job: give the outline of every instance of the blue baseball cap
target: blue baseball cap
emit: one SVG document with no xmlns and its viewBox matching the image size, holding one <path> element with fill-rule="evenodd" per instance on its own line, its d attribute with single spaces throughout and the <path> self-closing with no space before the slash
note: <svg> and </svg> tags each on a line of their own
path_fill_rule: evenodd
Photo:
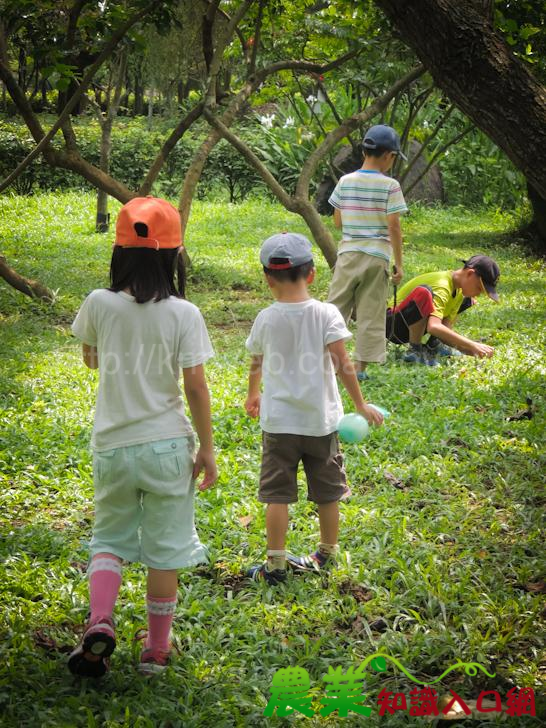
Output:
<svg viewBox="0 0 546 728">
<path fill-rule="evenodd" d="M 374 125 L 366 133 L 363 140 L 362 145 L 364 149 L 373 149 L 382 148 L 395 153 L 407 161 L 407 157 L 402 153 L 401 148 L 400 138 L 396 131 L 391 127 L 387 125 Z"/>
<path fill-rule="evenodd" d="M 285 270 L 299 266 L 313 261 L 312 248 L 310 241 L 303 235 L 297 233 L 283 232 L 272 236 L 265 240 L 261 247 L 260 256 L 260 261 L 263 266 L 271 270 Z M 271 259 L 279 259 L 286 262 L 271 263 Z"/>
</svg>

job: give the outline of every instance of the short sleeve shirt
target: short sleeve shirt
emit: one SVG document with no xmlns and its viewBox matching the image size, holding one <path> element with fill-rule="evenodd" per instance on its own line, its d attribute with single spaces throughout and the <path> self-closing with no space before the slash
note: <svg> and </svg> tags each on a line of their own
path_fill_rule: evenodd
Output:
<svg viewBox="0 0 546 728">
<path fill-rule="evenodd" d="M 115 293 L 104 289 L 94 290 L 85 300 L 72 325 L 73 334 L 86 344 L 97 347 L 99 366 L 99 385 L 91 445 L 98 451 L 175 437 L 192 433 L 191 423 L 186 415 L 179 381 L 180 369 L 201 365 L 214 355 L 206 327 L 199 309 L 190 302 L 173 297 L 156 302 L 138 304 L 133 297 L 124 292 Z"/>
<path fill-rule="evenodd" d="M 343 238 L 340 246 L 339 253 L 357 250 L 390 260 L 391 248 L 388 230 L 388 216 L 395 213 L 403 214 L 408 210 L 398 181 L 374 170 L 358 170 L 341 177 L 329 199 L 329 203 L 341 212 Z"/>
<path fill-rule="evenodd" d="M 431 288 L 433 296 L 433 303 L 434 309 L 431 315 L 433 315 L 441 319 L 447 319 L 454 322 L 464 297 L 461 289 L 456 289 L 453 282 L 453 275 L 451 271 L 440 271 L 424 274 L 416 277 L 412 279 L 398 289 L 397 300 L 399 304 L 405 298 L 418 286 L 424 285 Z"/>
<path fill-rule="evenodd" d="M 335 432 L 343 410 L 333 365 L 327 345 L 351 337 L 342 316 L 334 305 L 310 299 L 300 303 L 275 303 L 258 314 L 246 343 L 247 350 L 254 355 L 262 355 L 263 393 L 260 410 L 260 423 L 263 430 L 270 433 L 280 433 L 322 436 Z"/>
</svg>

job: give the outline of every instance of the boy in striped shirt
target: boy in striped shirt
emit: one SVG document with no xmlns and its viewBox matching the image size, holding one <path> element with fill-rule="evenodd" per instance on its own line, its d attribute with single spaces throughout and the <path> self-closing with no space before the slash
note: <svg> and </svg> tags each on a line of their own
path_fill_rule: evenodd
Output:
<svg viewBox="0 0 546 728">
<path fill-rule="evenodd" d="M 398 154 L 406 159 L 401 150 L 399 136 L 390 126 L 376 125 L 369 129 L 363 140 L 364 161 L 361 168 L 342 177 L 328 200 L 334 208 L 334 224 L 341 229 L 343 235 L 338 252 L 338 258 L 329 290 L 328 301 L 336 305 L 348 323 L 354 308 L 356 312 L 357 332 L 355 340 L 355 366 L 359 380 L 367 379 L 366 366 L 370 362 L 384 363 L 386 356 L 385 323 L 385 307 L 388 295 L 389 261 L 393 252 L 395 268 L 392 279 L 397 286 L 403 276 L 400 216 L 408 210 L 398 181 L 386 175 Z"/>
</svg>

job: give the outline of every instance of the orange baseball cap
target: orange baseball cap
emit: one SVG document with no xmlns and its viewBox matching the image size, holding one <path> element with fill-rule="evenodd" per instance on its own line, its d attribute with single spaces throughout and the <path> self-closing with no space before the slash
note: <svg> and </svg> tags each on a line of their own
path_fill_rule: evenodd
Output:
<svg viewBox="0 0 546 728">
<path fill-rule="evenodd" d="M 116 223 L 116 229 L 115 246 L 160 249 L 172 249 L 182 246 L 181 222 L 178 210 L 171 204 L 163 199 L 148 196 L 133 198 L 121 208 Z"/>
</svg>

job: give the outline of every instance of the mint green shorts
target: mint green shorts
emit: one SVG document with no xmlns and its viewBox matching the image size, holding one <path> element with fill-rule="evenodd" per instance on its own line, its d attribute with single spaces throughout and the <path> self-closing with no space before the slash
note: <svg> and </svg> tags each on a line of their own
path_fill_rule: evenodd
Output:
<svg viewBox="0 0 546 728">
<path fill-rule="evenodd" d="M 93 453 L 93 462 L 95 497 L 95 521 L 91 543 L 91 555 L 104 552 L 113 554 L 125 560 L 139 562 L 156 569 L 167 570 L 187 567 L 207 561 L 206 550 L 200 542 L 194 525 L 194 482 L 192 476 L 194 460 L 194 437 L 188 436 L 124 447 Z"/>
</svg>

